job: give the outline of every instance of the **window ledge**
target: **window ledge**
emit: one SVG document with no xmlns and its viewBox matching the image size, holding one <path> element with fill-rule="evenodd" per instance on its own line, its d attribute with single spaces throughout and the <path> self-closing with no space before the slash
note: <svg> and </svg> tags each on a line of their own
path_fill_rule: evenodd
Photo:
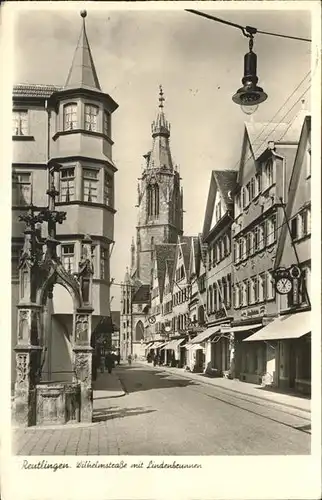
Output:
<svg viewBox="0 0 322 500">
<path fill-rule="evenodd" d="M 28 135 L 13 135 L 12 138 L 13 141 L 35 141 L 35 140 L 34 136 Z"/>
<path fill-rule="evenodd" d="M 101 132 L 95 131 L 91 131 L 80 128 L 76 129 L 59 131 L 54 134 L 52 138 L 55 141 L 61 136 L 76 134 L 80 133 L 96 137 L 100 137 L 107 140 L 112 146 L 115 142 L 109 137 Z"/>
<path fill-rule="evenodd" d="M 295 243 L 300 243 L 305 240 L 309 239 L 311 237 L 311 233 L 309 233 L 305 235 L 295 239 L 293 239 L 294 244 Z"/>
</svg>

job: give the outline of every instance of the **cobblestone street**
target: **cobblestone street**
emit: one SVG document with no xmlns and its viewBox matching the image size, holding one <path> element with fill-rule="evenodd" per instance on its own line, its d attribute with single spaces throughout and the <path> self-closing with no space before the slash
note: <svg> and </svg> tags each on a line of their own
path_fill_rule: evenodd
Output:
<svg viewBox="0 0 322 500">
<path fill-rule="evenodd" d="M 14 430 L 14 451 L 20 455 L 195 455 L 309 454 L 310 450 L 310 423 L 309 400 L 303 400 L 302 409 L 280 403 L 284 397 L 271 395 L 255 398 L 248 384 L 239 383 L 239 392 L 203 382 L 199 376 L 178 374 L 158 368 L 138 364 L 118 367 L 112 375 L 100 374 L 94 388 L 94 412 L 92 424 L 77 424 L 66 427 L 42 427 Z"/>
</svg>

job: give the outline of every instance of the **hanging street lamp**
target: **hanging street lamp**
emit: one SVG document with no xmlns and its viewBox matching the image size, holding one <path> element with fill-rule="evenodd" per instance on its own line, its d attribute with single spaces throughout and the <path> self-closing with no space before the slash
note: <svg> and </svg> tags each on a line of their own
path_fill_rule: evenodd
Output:
<svg viewBox="0 0 322 500">
<path fill-rule="evenodd" d="M 243 86 L 239 88 L 232 98 L 233 102 L 239 105 L 244 113 L 250 115 L 258 109 L 258 105 L 266 100 L 268 96 L 261 87 L 257 86 L 258 81 L 257 72 L 257 55 L 253 52 L 254 34 L 261 34 L 305 42 L 311 42 L 311 40 L 306 38 L 282 34 L 263 31 L 251 26 L 244 26 L 213 16 L 209 14 L 192 9 L 184 9 L 188 12 L 241 30 L 244 36 L 249 38 L 249 52 L 244 57 L 244 75 L 242 79 Z"/>
<path fill-rule="evenodd" d="M 242 81 L 243 86 L 237 90 L 232 99 L 236 104 L 240 105 L 243 112 L 248 115 L 253 114 L 258 109 L 258 105 L 266 100 L 268 96 L 261 87 L 257 86 L 258 81 L 257 72 L 257 56 L 253 51 L 253 42 L 254 44 L 253 34 L 249 34 L 249 52 L 244 55 L 244 74 Z"/>
</svg>

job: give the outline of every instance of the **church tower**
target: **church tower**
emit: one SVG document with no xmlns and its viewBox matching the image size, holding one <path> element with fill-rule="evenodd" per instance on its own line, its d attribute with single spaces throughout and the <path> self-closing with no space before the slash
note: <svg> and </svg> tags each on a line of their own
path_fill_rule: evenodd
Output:
<svg viewBox="0 0 322 500">
<path fill-rule="evenodd" d="M 177 169 L 173 164 L 170 146 L 170 125 L 165 118 L 164 109 L 164 94 L 160 85 L 159 98 L 159 107 L 156 118 L 152 125 L 152 149 L 144 157 L 146 161 L 138 187 L 138 219 L 136 245 L 136 276 L 142 283 L 149 284 L 151 280 L 152 257 L 155 245 L 166 243 L 176 243 L 178 235 L 183 234 L 183 194 L 180 185 L 180 175 Z"/>
</svg>

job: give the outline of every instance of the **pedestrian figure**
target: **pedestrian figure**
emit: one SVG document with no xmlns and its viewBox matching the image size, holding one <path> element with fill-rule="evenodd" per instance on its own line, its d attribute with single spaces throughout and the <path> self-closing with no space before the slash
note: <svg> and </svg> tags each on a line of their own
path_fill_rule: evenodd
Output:
<svg viewBox="0 0 322 500">
<path fill-rule="evenodd" d="M 120 365 L 120 353 L 118 353 L 116 357 L 117 364 Z"/>
<path fill-rule="evenodd" d="M 109 375 L 110 374 L 112 373 L 112 369 L 114 368 L 115 364 L 113 355 L 110 353 L 109 352 L 106 356 L 105 361 L 106 366 L 108 370 Z"/>
<path fill-rule="evenodd" d="M 132 359 L 132 357 L 130 353 L 128 356 L 128 364 L 131 365 Z"/>
</svg>

